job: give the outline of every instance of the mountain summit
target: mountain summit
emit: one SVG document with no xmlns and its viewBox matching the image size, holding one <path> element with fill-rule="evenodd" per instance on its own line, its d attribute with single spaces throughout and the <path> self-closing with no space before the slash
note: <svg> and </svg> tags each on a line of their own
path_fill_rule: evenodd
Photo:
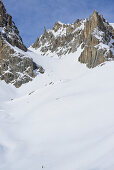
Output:
<svg viewBox="0 0 114 170">
<path fill-rule="evenodd" d="M 50 53 L 54 54 L 54 53 L 60 56 L 67 54 L 76 52 L 79 47 L 81 46 L 82 52 L 79 58 L 79 62 L 84 63 L 88 66 L 86 67 L 92 68 L 100 64 L 105 62 L 105 61 L 114 59 L 114 30 L 112 26 L 104 19 L 102 15 L 99 15 L 97 11 L 95 10 L 91 16 L 87 19 L 81 20 L 77 19 L 73 24 L 64 24 L 60 22 L 55 23 L 55 24 L 52 29 L 53 30 L 48 30 L 44 29 L 44 34 L 40 36 L 37 40 L 33 45 L 32 47 L 43 55 L 49 55 Z"/>
</svg>

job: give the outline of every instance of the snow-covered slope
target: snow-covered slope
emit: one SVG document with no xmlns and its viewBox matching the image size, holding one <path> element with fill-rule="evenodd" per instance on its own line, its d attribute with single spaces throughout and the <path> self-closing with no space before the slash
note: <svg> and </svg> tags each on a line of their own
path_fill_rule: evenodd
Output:
<svg viewBox="0 0 114 170">
<path fill-rule="evenodd" d="M 110 24 L 114 29 L 114 23 L 110 23 Z"/>
<path fill-rule="evenodd" d="M 75 53 L 64 56 L 61 59 L 56 56 L 40 56 L 40 55 L 30 51 L 28 55 L 32 56 L 35 62 L 42 65 L 45 70 L 45 73 L 38 76 L 31 82 L 22 86 L 18 89 L 11 85 L 6 85 L 4 82 L 0 83 L 0 159 L 0 170 L 38 170 L 42 169 L 49 170 L 113 170 L 114 168 L 114 106 L 113 102 L 114 90 L 114 61 L 110 62 L 101 67 L 100 66 L 93 69 L 87 69 L 86 66 L 80 64 L 77 60 L 81 52 L 81 48 L 79 47 L 77 52 Z"/>
</svg>

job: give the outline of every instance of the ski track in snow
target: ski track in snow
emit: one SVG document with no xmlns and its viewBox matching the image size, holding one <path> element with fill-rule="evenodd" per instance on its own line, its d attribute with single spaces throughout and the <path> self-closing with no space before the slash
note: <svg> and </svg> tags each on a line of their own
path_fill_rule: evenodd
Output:
<svg viewBox="0 0 114 170">
<path fill-rule="evenodd" d="M 78 57 L 82 51 L 80 47 L 76 53 L 64 56 L 60 59 L 56 56 L 52 57 L 46 56 L 40 56 L 40 55 L 30 51 L 31 47 L 27 55 L 28 57 L 32 57 L 36 63 L 40 64 L 45 69 L 45 73 L 43 75 L 39 74 L 33 81 L 28 83 L 17 89 L 11 85 L 7 85 L 2 81 L 0 84 L 0 159 L 0 170 L 38 170 L 42 169 L 51 170 L 114 170 L 114 104 L 113 100 L 114 96 L 114 62 L 107 62 L 104 66 L 100 66 L 93 69 L 89 69 L 84 65 L 77 62 Z"/>
</svg>

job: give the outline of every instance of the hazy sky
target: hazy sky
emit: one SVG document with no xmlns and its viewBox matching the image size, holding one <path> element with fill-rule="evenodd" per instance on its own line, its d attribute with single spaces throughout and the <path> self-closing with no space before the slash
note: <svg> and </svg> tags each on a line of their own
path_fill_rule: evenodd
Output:
<svg viewBox="0 0 114 170">
<path fill-rule="evenodd" d="M 91 15 L 94 9 L 98 10 L 100 14 L 103 14 L 105 19 L 109 22 L 114 22 L 114 0 L 64 0 L 2 0 L 9 14 L 12 15 L 13 19 L 17 26 L 23 39 L 24 43 L 28 46 L 35 42 L 36 38 L 40 36 L 43 32 L 44 28 L 45 25 L 47 29 L 53 28 L 52 27 L 56 21 L 60 21 L 66 23 L 70 23 L 74 22 L 77 18 L 81 19 L 82 18 L 86 18 L 90 15 Z"/>
</svg>

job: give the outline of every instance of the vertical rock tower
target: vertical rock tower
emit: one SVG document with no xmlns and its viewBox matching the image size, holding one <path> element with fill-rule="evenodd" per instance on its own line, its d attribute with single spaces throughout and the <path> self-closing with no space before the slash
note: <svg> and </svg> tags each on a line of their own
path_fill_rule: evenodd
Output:
<svg viewBox="0 0 114 170">
<path fill-rule="evenodd" d="M 110 26 L 108 22 L 104 19 L 102 15 L 99 15 L 96 9 L 86 22 L 84 28 L 83 33 L 82 31 L 83 39 L 83 47 L 84 47 L 80 57 L 79 56 L 79 60 L 81 63 L 85 63 L 89 68 L 92 68 L 100 64 L 105 62 L 105 61 L 114 59 L 114 55 L 113 52 L 114 48 L 113 43 L 113 30 L 112 26 Z"/>
</svg>

